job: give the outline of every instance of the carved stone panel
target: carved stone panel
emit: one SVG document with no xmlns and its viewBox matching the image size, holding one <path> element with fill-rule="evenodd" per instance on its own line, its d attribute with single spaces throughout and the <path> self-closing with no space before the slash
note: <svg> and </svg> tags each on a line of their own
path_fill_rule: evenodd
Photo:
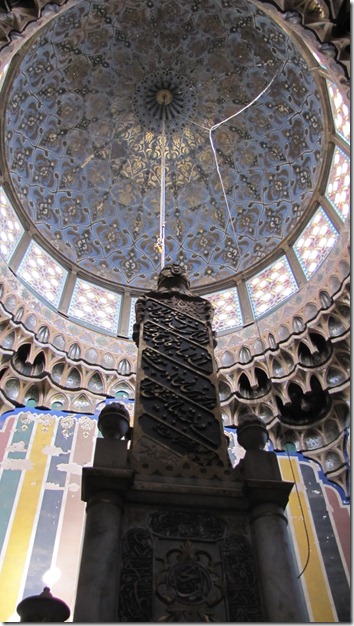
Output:
<svg viewBox="0 0 354 626">
<path fill-rule="evenodd" d="M 156 544 L 155 561 L 156 574 L 155 583 L 155 597 L 156 617 L 157 621 L 180 622 L 194 622 L 198 621 L 207 622 L 223 622 L 227 619 L 222 567 L 219 551 L 216 545 L 199 541 L 172 541 L 160 539 Z"/>
<path fill-rule="evenodd" d="M 262 621 L 262 616 L 252 551 L 249 539 L 249 528 L 247 518 L 243 514 L 219 515 L 202 510 L 161 509 L 155 510 L 132 507 L 125 515 L 121 571 L 118 594 L 119 601 L 118 620 L 126 622 L 253 622 Z"/>
<path fill-rule="evenodd" d="M 118 621 L 123 622 L 151 622 L 153 617 L 152 612 L 152 599 L 153 577 L 152 579 L 153 555 L 152 544 L 150 534 L 148 530 L 143 528 L 134 528 L 127 531 L 123 541 L 122 552 L 122 564 L 120 576 L 119 593 L 119 602 Z"/>
<path fill-rule="evenodd" d="M 172 429 L 194 439 L 194 441 L 210 447 L 215 450 L 220 444 L 221 435 L 218 423 L 213 413 L 200 405 L 187 399 L 178 393 L 173 392 L 149 378 L 145 378 L 141 384 L 141 394 L 140 399 L 142 407 L 146 413 L 152 416 L 160 423 L 162 422 L 167 425 Z M 144 418 L 142 414 L 139 420 L 144 431 Z"/>
<path fill-rule="evenodd" d="M 149 528 L 153 534 L 161 538 L 187 540 L 194 539 L 206 541 L 221 541 L 227 533 L 227 525 L 223 518 L 204 511 L 199 513 L 195 511 L 192 515 L 189 511 L 160 510 L 149 515 L 147 522 Z"/>
<path fill-rule="evenodd" d="M 161 277 L 159 291 L 150 292 L 137 301 L 134 336 L 138 344 L 139 350 L 137 384 L 136 388 L 137 394 L 132 445 L 132 466 L 141 474 L 165 473 L 168 465 L 168 475 L 199 477 L 202 468 L 206 479 L 206 467 L 210 478 L 232 471 L 224 435 L 217 385 L 213 332 L 211 326 L 213 308 L 207 300 L 190 294 L 186 280 L 182 285 L 176 280 L 181 278 L 180 268 L 164 268 L 166 276 Z M 157 444 L 160 464 L 153 458 L 149 458 L 149 450 L 156 449 Z M 170 454 L 178 455 L 180 462 L 175 463 L 171 472 Z"/>
<path fill-rule="evenodd" d="M 178 391 L 184 395 L 208 408 L 213 409 L 216 405 L 216 392 L 213 384 L 208 377 L 206 377 L 195 370 L 181 366 L 157 351 L 146 347 L 142 352 L 142 367 L 145 375 L 154 380 L 156 380 L 169 389 L 173 391 Z"/>
<path fill-rule="evenodd" d="M 238 534 L 234 534 L 226 538 L 221 545 L 221 552 L 226 581 L 227 598 L 229 617 L 229 621 L 234 622 L 257 622 L 262 621 L 262 615 L 258 592 L 257 582 L 252 553 L 250 544 L 246 538 Z"/>
<path fill-rule="evenodd" d="M 204 345 L 209 344 L 209 337 L 208 326 L 203 322 L 185 313 L 165 305 L 158 301 L 151 299 L 147 299 L 145 306 L 145 320 L 150 320 L 161 324 L 165 327 L 182 335 L 199 344 Z"/>
<path fill-rule="evenodd" d="M 211 374 L 213 369 L 211 356 L 205 348 L 191 342 L 171 331 L 166 329 L 155 323 L 147 321 L 144 325 L 143 338 L 146 345 L 157 350 L 176 361 L 191 368 L 195 367 L 207 374 Z"/>
</svg>

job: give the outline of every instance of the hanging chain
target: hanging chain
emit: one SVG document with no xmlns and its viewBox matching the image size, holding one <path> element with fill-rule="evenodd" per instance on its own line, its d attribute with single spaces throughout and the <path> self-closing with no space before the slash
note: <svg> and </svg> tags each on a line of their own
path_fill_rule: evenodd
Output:
<svg viewBox="0 0 354 626">
<path fill-rule="evenodd" d="M 165 127 L 165 120 L 163 115 L 162 122 L 161 145 L 161 179 L 160 202 L 160 218 L 159 235 L 156 243 L 154 247 L 156 248 L 160 255 L 161 261 L 161 270 L 163 269 L 165 262 L 165 152 L 166 148 Z"/>
</svg>

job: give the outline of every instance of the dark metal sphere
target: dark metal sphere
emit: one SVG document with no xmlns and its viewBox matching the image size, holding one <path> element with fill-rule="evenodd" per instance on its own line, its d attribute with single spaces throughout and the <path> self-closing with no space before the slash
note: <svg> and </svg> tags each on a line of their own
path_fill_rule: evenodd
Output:
<svg viewBox="0 0 354 626">
<path fill-rule="evenodd" d="M 104 407 L 99 414 L 98 423 L 98 427 L 104 438 L 108 438 L 121 439 L 128 431 L 130 424 L 130 419 L 129 412 L 123 404 L 118 402 L 112 402 Z"/>
<path fill-rule="evenodd" d="M 249 414 L 244 416 L 240 417 L 237 430 L 238 443 L 246 450 L 250 450 L 263 449 L 267 443 L 268 437 L 268 433 L 265 425 L 260 418 L 253 414 Z"/>
</svg>

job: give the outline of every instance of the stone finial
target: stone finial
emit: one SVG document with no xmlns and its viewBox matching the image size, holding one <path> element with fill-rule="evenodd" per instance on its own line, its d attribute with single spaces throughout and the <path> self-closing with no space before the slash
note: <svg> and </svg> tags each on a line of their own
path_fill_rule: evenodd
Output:
<svg viewBox="0 0 354 626">
<path fill-rule="evenodd" d="M 262 420 L 252 413 L 239 417 L 237 432 L 238 443 L 246 450 L 263 450 L 268 440 L 268 432 Z"/>
<path fill-rule="evenodd" d="M 16 610 L 20 617 L 22 622 L 45 622 L 49 623 L 54 622 L 65 622 L 70 616 L 70 608 L 60 599 L 52 596 L 48 587 L 45 587 L 41 594 L 25 598 L 19 603 Z"/>
<path fill-rule="evenodd" d="M 169 265 L 165 265 L 163 269 L 160 272 L 158 279 L 158 291 L 176 291 L 184 293 L 192 293 L 189 291 L 190 283 L 187 274 L 182 266 L 178 264 L 171 264 Z"/>
<path fill-rule="evenodd" d="M 120 439 L 125 435 L 126 435 L 130 427 L 130 419 L 129 412 L 123 404 L 118 402 L 112 402 L 104 407 L 101 411 L 98 418 L 98 427 L 104 438 L 113 439 Z"/>
</svg>

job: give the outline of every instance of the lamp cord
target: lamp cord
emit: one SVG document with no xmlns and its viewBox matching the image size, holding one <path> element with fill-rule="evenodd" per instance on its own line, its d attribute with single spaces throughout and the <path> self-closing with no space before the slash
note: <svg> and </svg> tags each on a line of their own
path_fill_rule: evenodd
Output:
<svg viewBox="0 0 354 626">
<path fill-rule="evenodd" d="M 286 450 L 293 479 L 300 509 L 305 531 L 307 548 L 307 555 L 305 563 L 301 572 L 297 575 L 297 579 L 301 578 L 307 567 L 308 566 L 311 552 L 311 548 L 310 544 L 309 535 L 302 505 L 299 491 L 295 475 L 290 457 L 289 452 L 286 446 Z M 281 426 L 282 430 L 284 428 Z"/>
</svg>

